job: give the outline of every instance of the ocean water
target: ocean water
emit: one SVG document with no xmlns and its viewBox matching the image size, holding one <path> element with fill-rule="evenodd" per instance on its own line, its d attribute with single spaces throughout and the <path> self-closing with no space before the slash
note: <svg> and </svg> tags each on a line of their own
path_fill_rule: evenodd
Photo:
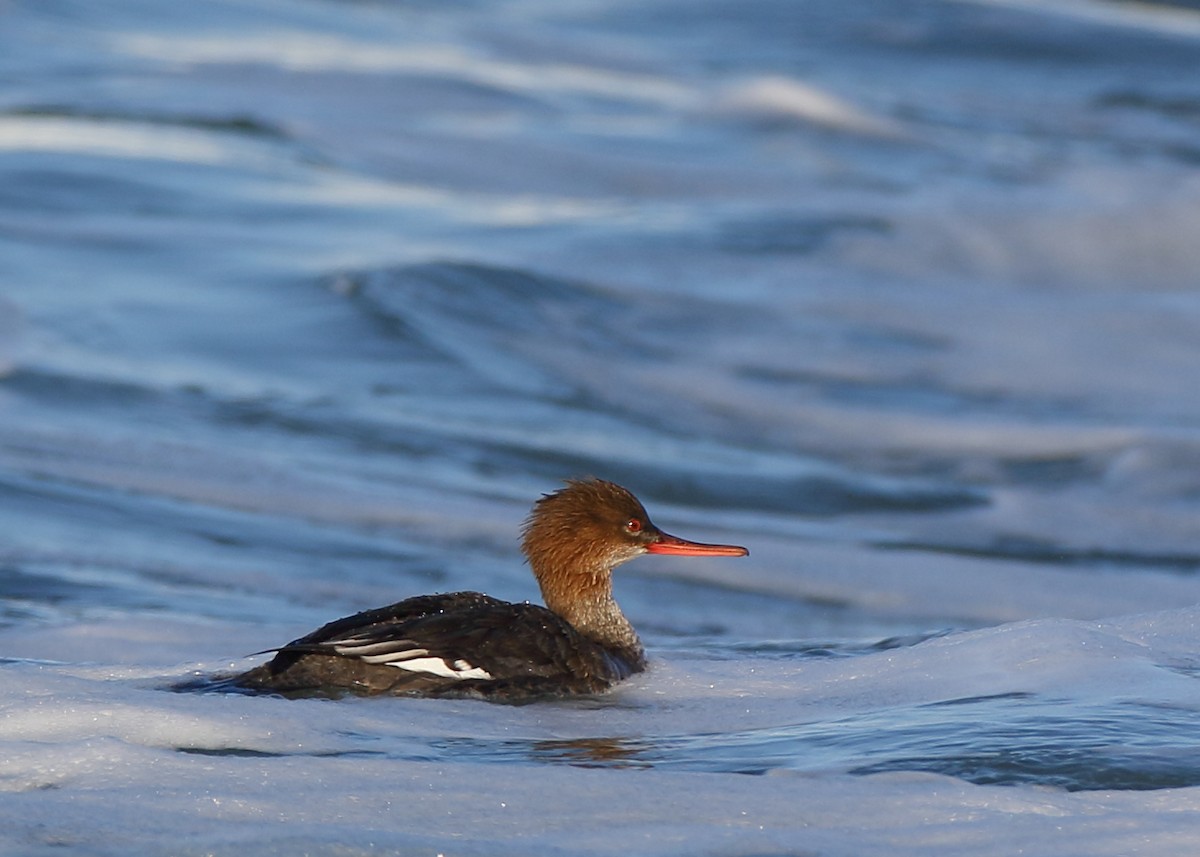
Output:
<svg viewBox="0 0 1200 857">
<path fill-rule="evenodd" d="M 0 847 L 2 855 L 889 855 L 1188 855 L 1200 848 L 1200 14 L 1195 3 L 908 0 L 526 0 L 444 3 L 421 0 L 13 0 L 0 4 Z M 474 588 L 517 601 L 538 595 L 518 552 L 517 529 L 536 496 L 582 474 L 611 478 L 637 492 L 658 524 L 683 537 L 748 545 L 746 560 L 646 557 L 619 570 L 616 595 L 649 648 L 650 669 L 604 697 L 510 707 L 465 700 L 297 700 L 172 690 L 182 682 L 249 667 L 255 653 L 345 614 L 423 592 Z"/>
</svg>

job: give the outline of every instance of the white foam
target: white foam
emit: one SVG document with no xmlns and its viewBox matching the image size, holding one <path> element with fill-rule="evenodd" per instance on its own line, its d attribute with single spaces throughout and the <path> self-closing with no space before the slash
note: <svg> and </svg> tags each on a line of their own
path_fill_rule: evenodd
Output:
<svg viewBox="0 0 1200 857">
<path fill-rule="evenodd" d="M 887 137 L 902 137 L 907 135 L 901 124 L 885 118 L 871 115 L 867 111 L 817 87 L 799 80 L 781 76 L 768 76 L 749 80 L 732 86 L 717 98 L 718 111 L 765 120 L 804 122 L 850 133 Z"/>
<path fill-rule="evenodd" d="M 1018 692 L 1097 700 L 1113 693 L 1165 705 L 1195 705 L 1194 680 L 1159 664 L 1193 662 L 1196 608 L 1096 623 L 1043 620 L 960 634 L 911 647 L 852 658 L 797 662 L 656 660 L 651 671 L 626 685 L 608 708 L 543 705 L 507 707 L 468 701 L 424 700 L 309 701 L 235 695 L 171 693 L 146 682 L 45 664 L 8 665 L 0 694 L 0 788 L 9 793 L 0 806 L 6 838 L 27 848 L 46 842 L 73 843 L 84 829 L 90 843 L 137 842 L 139 853 L 177 853 L 182 840 L 210 850 L 228 842 L 253 851 L 310 838 L 309 853 L 438 848 L 464 853 L 678 853 L 678 847 L 823 848 L 825 853 L 862 855 L 1011 854 L 1026 849 L 1117 857 L 1135 841 L 1157 855 L 1186 855 L 1193 848 L 1199 790 L 1065 793 L 1047 789 L 977 786 L 932 774 L 902 773 L 850 777 L 839 771 L 780 771 L 765 777 L 629 769 L 603 770 L 542 764 L 534 776 L 498 776 L 493 763 L 405 760 L 405 746 L 423 740 L 513 743 L 628 735 L 645 744 L 663 736 L 739 731 L 842 718 L 985 694 Z M 2 641 L 33 652 L 49 632 L 8 631 Z M 374 757 L 361 752 L 383 745 L 399 755 Z M 439 824 L 410 825 L 413 813 Z"/>
<path fill-rule="evenodd" d="M 226 165 L 257 160 L 263 164 L 270 162 L 263 151 L 255 155 L 251 146 L 196 130 L 165 127 L 135 122 L 109 122 L 77 117 L 10 117 L 0 117 L 0 152 L 41 152 L 86 155 L 101 157 L 164 160 L 206 165 Z"/>
</svg>

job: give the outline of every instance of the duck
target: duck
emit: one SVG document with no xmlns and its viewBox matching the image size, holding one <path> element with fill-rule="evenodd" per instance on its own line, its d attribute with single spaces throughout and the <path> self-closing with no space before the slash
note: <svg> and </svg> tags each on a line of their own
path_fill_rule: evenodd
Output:
<svg viewBox="0 0 1200 857">
<path fill-rule="evenodd" d="M 644 554 L 687 556 L 746 556 L 750 552 L 743 546 L 688 541 L 658 529 L 633 493 L 610 481 L 592 478 L 566 481 L 565 487 L 538 498 L 522 528 L 521 549 L 539 586 L 544 604 L 512 603 L 472 591 L 417 596 L 336 620 L 294 641 L 258 654 L 273 653 L 272 659 L 232 679 L 239 689 L 290 696 L 385 695 L 436 697 L 476 697 L 501 702 L 522 702 L 540 698 L 598 694 L 647 668 L 644 645 L 613 597 L 612 570 Z"/>
</svg>

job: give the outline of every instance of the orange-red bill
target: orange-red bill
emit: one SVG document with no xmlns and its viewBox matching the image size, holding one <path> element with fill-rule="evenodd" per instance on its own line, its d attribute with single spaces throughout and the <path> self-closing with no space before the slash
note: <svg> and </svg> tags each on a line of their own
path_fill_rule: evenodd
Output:
<svg viewBox="0 0 1200 857">
<path fill-rule="evenodd" d="M 710 544 L 693 542 L 678 538 L 662 532 L 658 540 L 647 545 L 646 549 L 648 553 L 690 556 L 744 556 L 749 554 L 748 548 L 732 545 Z"/>
</svg>

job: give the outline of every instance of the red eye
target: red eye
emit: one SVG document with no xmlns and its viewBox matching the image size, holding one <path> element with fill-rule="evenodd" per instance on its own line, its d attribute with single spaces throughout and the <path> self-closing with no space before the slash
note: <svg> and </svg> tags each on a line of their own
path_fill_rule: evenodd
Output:
<svg viewBox="0 0 1200 857">
<path fill-rule="evenodd" d="M 641 520 L 636 518 L 630 518 L 625 525 L 626 531 L 630 533 L 637 533 L 641 531 L 643 527 Z"/>
</svg>

